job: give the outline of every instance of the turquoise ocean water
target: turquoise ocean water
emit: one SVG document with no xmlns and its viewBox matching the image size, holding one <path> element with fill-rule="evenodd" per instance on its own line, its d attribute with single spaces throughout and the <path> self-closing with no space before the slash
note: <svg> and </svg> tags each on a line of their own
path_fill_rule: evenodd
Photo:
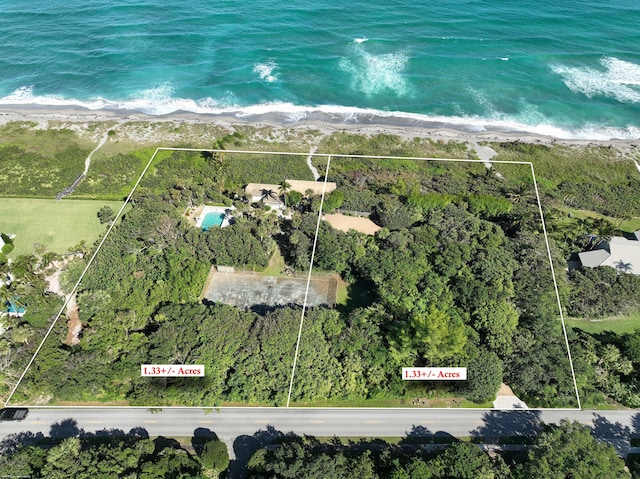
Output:
<svg viewBox="0 0 640 479">
<path fill-rule="evenodd" d="M 533 132 L 568 138 L 640 138 L 640 3 L 636 0 L 519 0 L 435 0 L 431 2 L 363 0 L 245 0 L 227 1 L 205 0 L 122 0 L 117 2 L 102 0 L 0 0 L 0 105 L 29 104 L 84 107 L 92 109 L 127 109 L 158 115 L 179 111 L 233 115 L 247 120 L 265 117 L 288 123 L 310 118 L 336 122 L 452 126 L 471 131 L 494 129 Z"/>
</svg>

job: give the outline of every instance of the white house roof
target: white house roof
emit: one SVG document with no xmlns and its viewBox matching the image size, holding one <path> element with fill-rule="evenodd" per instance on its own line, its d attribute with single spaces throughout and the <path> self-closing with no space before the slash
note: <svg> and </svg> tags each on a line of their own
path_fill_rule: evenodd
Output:
<svg viewBox="0 0 640 479">
<path fill-rule="evenodd" d="M 612 255 L 605 249 L 598 249 L 579 253 L 578 255 L 583 266 L 593 268 L 599 266 L 601 266 L 606 259 Z"/>
<path fill-rule="evenodd" d="M 3 239 L 2 238 L 0 234 L 0 251 L 4 245 L 5 244 Z"/>
<path fill-rule="evenodd" d="M 602 249 L 579 253 L 580 260 L 585 267 L 609 266 L 624 272 L 640 275 L 640 240 L 632 240 L 622 237 L 613 237 L 609 242 L 608 249 Z M 636 238 L 639 235 L 635 234 Z"/>
</svg>

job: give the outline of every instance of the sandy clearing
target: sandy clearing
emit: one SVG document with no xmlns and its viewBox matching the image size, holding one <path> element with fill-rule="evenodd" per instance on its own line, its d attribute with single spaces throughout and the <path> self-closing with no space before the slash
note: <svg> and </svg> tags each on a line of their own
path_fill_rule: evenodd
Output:
<svg viewBox="0 0 640 479">
<path fill-rule="evenodd" d="M 352 229 L 369 235 L 373 235 L 382 228 L 368 218 L 349 216 L 341 214 L 331 214 L 329 215 L 324 215 L 323 219 L 329 222 L 336 229 L 346 232 Z"/>
</svg>

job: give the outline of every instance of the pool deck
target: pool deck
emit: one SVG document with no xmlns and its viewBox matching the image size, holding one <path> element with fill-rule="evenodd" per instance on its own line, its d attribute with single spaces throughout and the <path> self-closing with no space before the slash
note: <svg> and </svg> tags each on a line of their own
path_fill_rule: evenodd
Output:
<svg viewBox="0 0 640 479">
<path fill-rule="evenodd" d="M 203 220 L 208 213 L 224 213 L 229 210 L 233 211 L 236 208 L 232 206 L 215 206 L 205 205 L 197 208 L 195 214 L 198 215 L 194 218 L 196 227 L 201 228 Z M 225 227 L 229 225 L 229 220 L 226 216 L 220 227 Z"/>
</svg>

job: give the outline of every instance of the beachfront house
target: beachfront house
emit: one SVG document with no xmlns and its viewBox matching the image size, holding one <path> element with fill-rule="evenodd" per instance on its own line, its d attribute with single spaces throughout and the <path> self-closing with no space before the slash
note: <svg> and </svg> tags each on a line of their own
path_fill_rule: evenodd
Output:
<svg viewBox="0 0 640 479">
<path fill-rule="evenodd" d="M 600 266 L 609 266 L 614 268 L 620 272 L 629 273 L 640 275 L 640 229 L 633 234 L 632 240 L 624 237 L 614 237 L 607 243 L 603 243 L 596 249 L 584 252 L 578 254 L 582 266 L 593 268 Z"/>
<path fill-rule="evenodd" d="M 249 183 L 245 188 L 245 195 L 250 203 L 257 203 L 261 202 L 273 208 L 282 209 L 285 205 L 283 199 L 281 186 L 276 184 L 271 184 Z M 324 189 L 326 194 L 334 191 L 337 186 L 335 182 L 327 182 L 285 179 L 289 186 L 288 191 L 295 191 L 305 195 L 309 194 L 314 195 L 321 195 Z"/>
<path fill-rule="evenodd" d="M 245 195 L 248 201 L 252 203 L 257 203 L 261 202 L 264 204 L 276 209 L 280 209 L 284 208 L 284 202 L 281 196 L 279 185 L 271 184 L 249 183 L 245 188 Z"/>
</svg>

